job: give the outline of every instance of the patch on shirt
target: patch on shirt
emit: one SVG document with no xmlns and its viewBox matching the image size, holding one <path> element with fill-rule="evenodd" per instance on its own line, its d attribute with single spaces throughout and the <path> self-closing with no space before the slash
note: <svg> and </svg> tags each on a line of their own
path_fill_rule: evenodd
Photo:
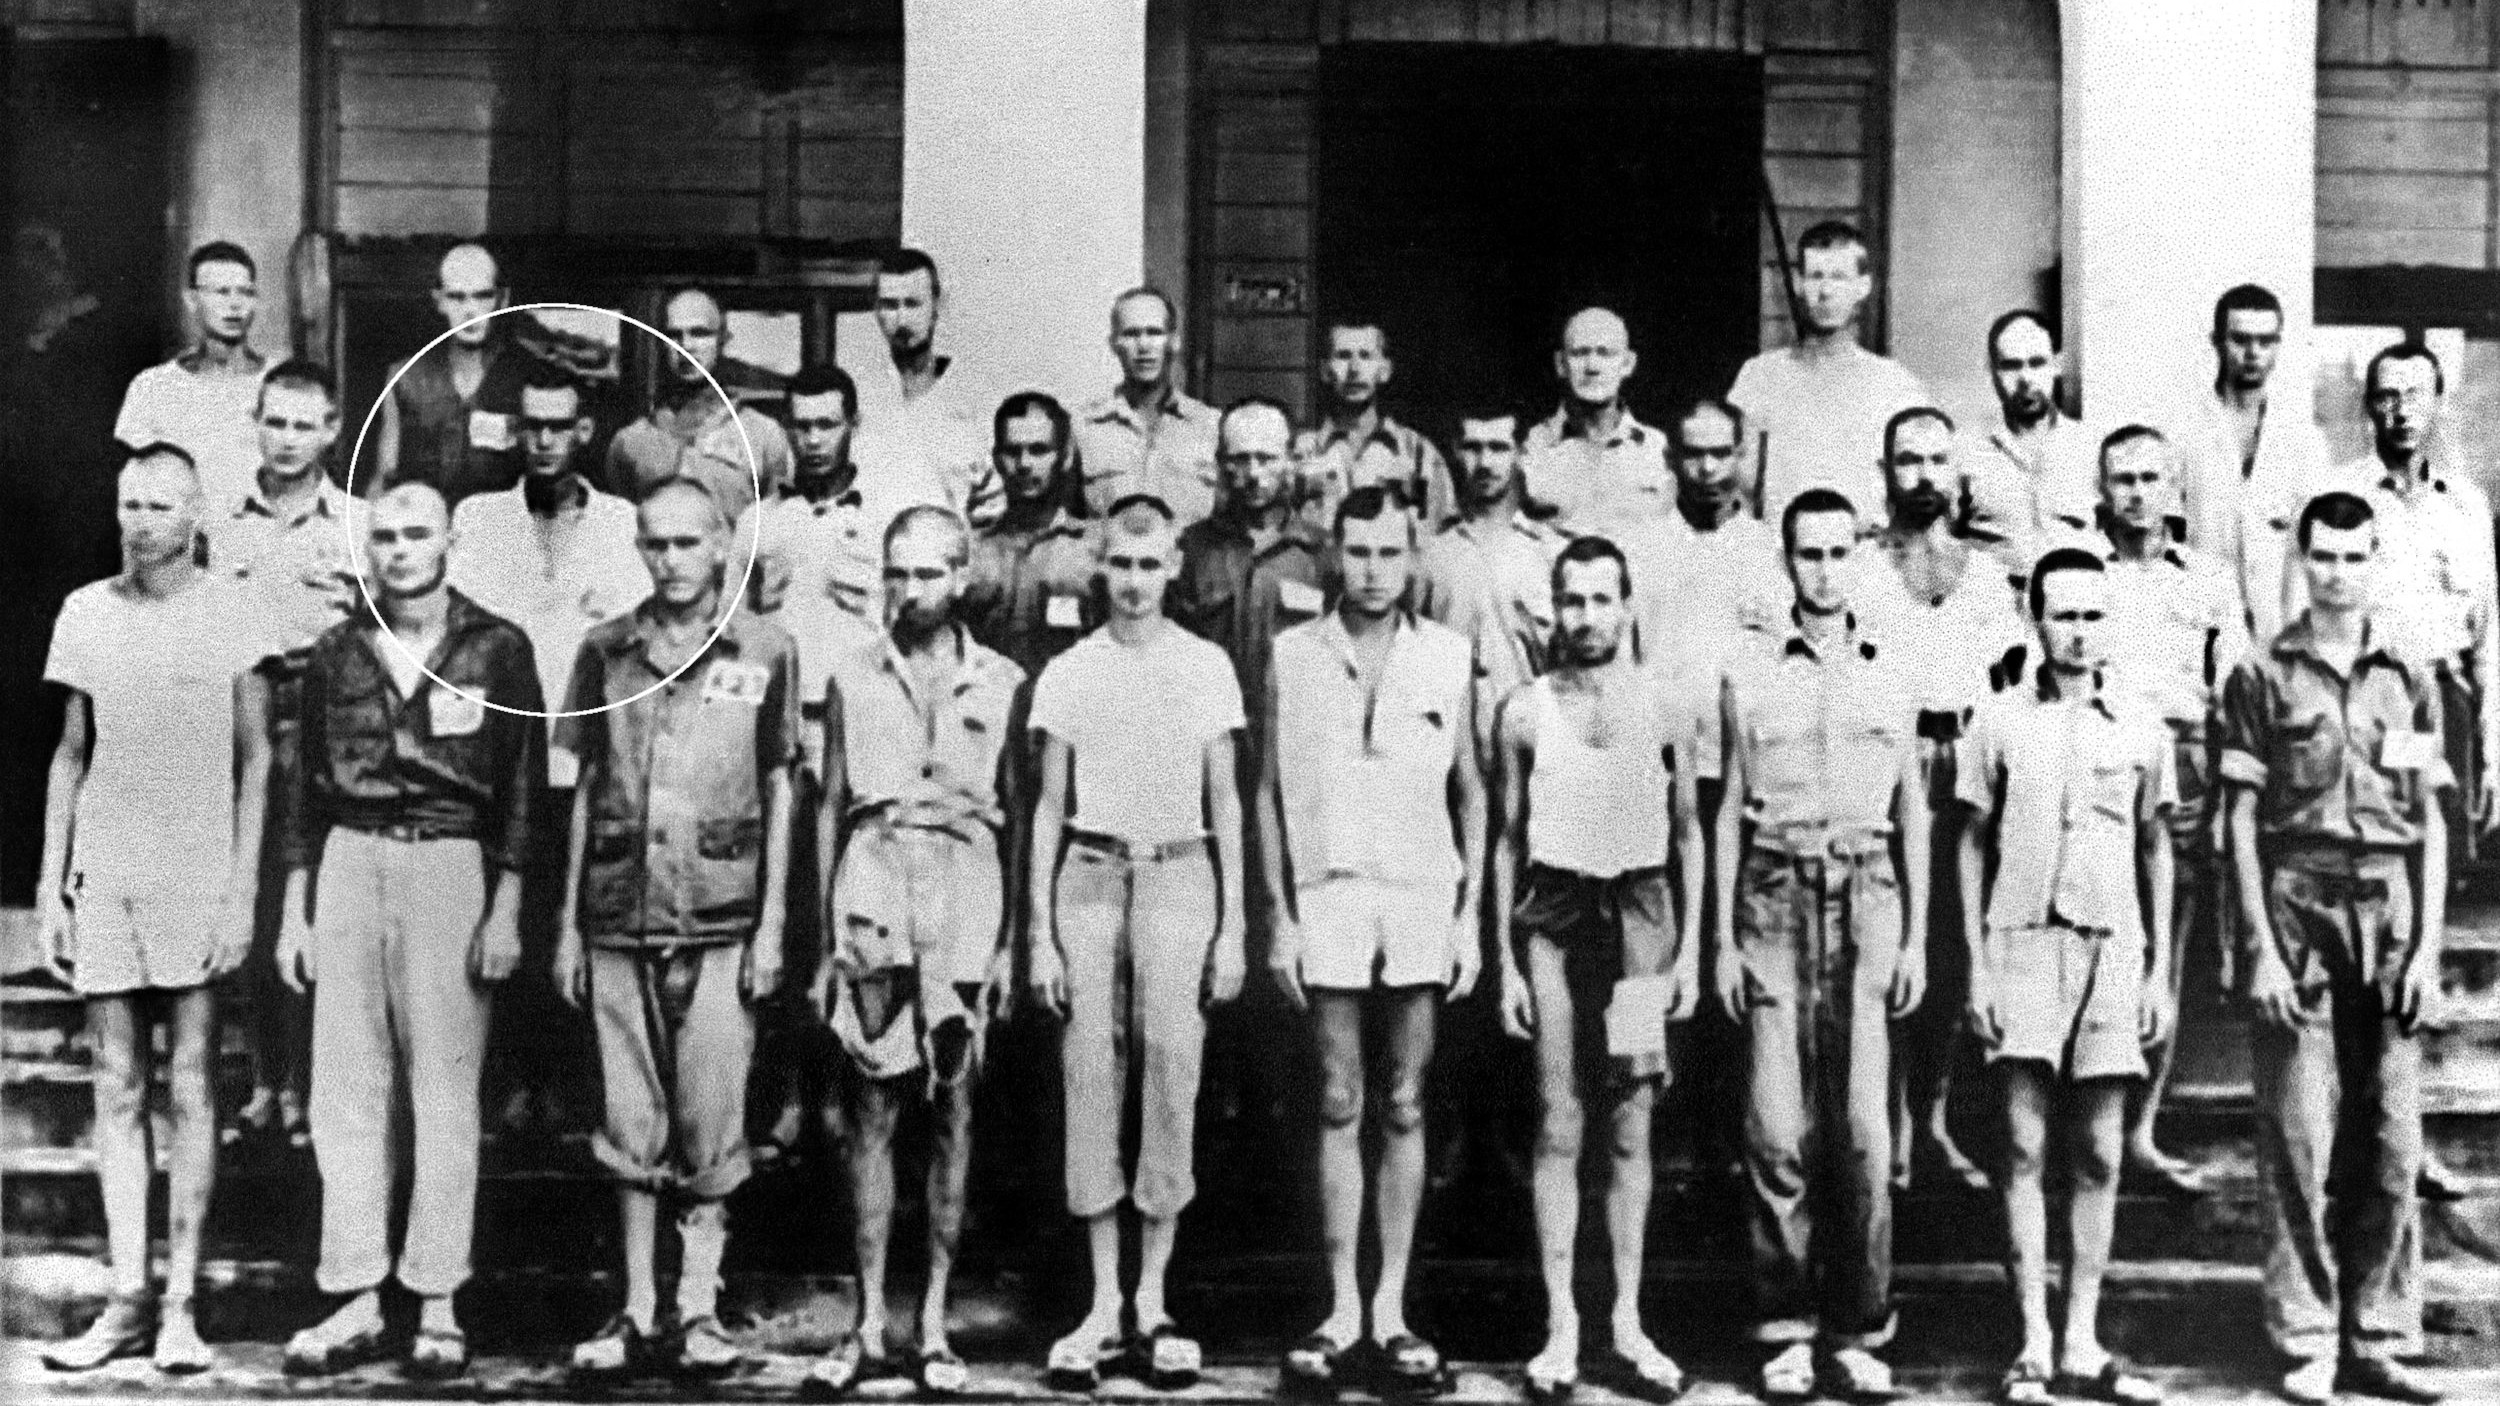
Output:
<svg viewBox="0 0 2500 1406">
<path fill-rule="evenodd" d="M 703 703 L 726 702 L 760 707 L 764 703 L 769 679 L 769 669 L 760 665 L 718 661 L 711 668 L 706 677 L 702 694 Z"/>
<path fill-rule="evenodd" d="M 442 738 L 474 735 L 482 725 L 485 708 L 480 700 L 437 684 L 428 691 L 430 732 L 433 737 Z"/>
<path fill-rule="evenodd" d="M 471 448 L 494 452 L 508 451 L 513 448 L 515 442 L 509 417 L 503 414 L 484 410 L 472 410 L 469 415 L 468 428 L 468 441 Z"/>
<path fill-rule="evenodd" d="M 1045 607 L 1045 625 L 1057 629 L 1081 629 L 1080 601 L 1073 595 L 1055 594 L 1048 597 Z"/>
<path fill-rule="evenodd" d="M 2401 771 L 2415 771 L 2431 766 L 2440 759 L 2440 739 L 2437 733 L 2411 730 L 2391 730 L 2383 738 L 2379 765 L 2388 770 Z"/>
<path fill-rule="evenodd" d="M 1296 614 L 1317 615 L 1323 608 L 1323 596 L 1319 589 L 1309 584 L 1297 581 L 1284 581 L 1279 584 L 1280 605 L 1285 610 Z"/>
</svg>

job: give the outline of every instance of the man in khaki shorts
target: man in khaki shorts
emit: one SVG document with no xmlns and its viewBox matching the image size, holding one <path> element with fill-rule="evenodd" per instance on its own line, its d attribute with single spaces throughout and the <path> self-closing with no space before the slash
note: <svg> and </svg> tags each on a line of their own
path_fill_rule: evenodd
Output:
<svg viewBox="0 0 2500 1406">
<path fill-rule="evenodd" d="M 1037 1004 L 1062 1016 L 1067 1206 L 1087 1227 L 1093 1286 L 1089 1313 L 1048 1355 L 1054 1384 L 1089 1388 L 1109 1365 L 1134 1356 L 1159 1390 L 1188 1384 L 1201 1370 L 1199 1345 L 1180 1334 L 1165 1304 L 1165 1283 L 1181 1212 L 1195 1195 L 1192 1156 L 1207 1007 L 1233 1001 L 1243 986 L 1242 825 L 1234 735 L 1245 725 L 1238 684 L 1222 649 L 1167 620 L 1161 606 L 1180 557 L 1172 512 L 1159 498 L 1135 493 L 1112 503 L 1098 540 L 1110 619 L 1047 666 L 1035 688 L 1028 727 L 1038 740 L 1039 782 L 1030 860 L 1031 984 Z M 1133 1203 L 1142 1225 L 1133 1325 L 1123 1323 L 1119 1207 Z M 1130 1065 L 1139 1067 L 1135 1173 L 1121 1168 Z"/>
<path fill-rule="evenodd" d="M 2172 853 L 2167 815 L 2177 800 L 2171 735 L 2157 713 L 2102 685 L 2114 586 L 2098 554 L 2069 546 L 2048 552 L 2033 568 L 2027 592 L 2043 658 L 2035 676 L 1982 703 L 1961 746 L 1955 796 L 1973 815 L 1959 842 L 1962 906 L 1972 961 L 1969 1019 L 2002 1075 L 2010 1153 L 2003 1187 L 2024 1341 L 1998 1397 L 2011 1406 L 2047 1406 L 2056 1393 L 2137 1406 L 2156 1406 L 2161 1393 L 2099 1345 L 2096 1318 L 2113 1235 L 2127 1095 L 2148 1070 L 2141 1044 L 2160 1040 L 2176 1016 L 2170 981 Z M 2063 1122 L 2072 1151 L 2071 1254 L 2061 1355 L 2047 1309 L 2048 1216 L 2043 1184 L 2051 1124 Z"/>
</svg>

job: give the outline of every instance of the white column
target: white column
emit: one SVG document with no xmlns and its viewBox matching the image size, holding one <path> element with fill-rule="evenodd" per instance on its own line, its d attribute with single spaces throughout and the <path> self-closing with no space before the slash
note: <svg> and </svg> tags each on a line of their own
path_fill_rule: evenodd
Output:
<svg viewBox="0 0 2500 1406">
<path fill-rule="evenodd" d="M 939 344 L 985 388 L 1045 387 L 1073 406 L 1108 390 L 1117 371 L 1106 344 L 1111 297 L 1141 281 L 1144 249 L 1146 33 L 1144 0 L 905 0 L 903 239 L 931 253 L 945 280 L 947 308 Z"/>
<path fill-rule="evenodd" d="M 2210 316 L 2215 297 L 2232 285 L 2253 281 L 2274 290 L 2287 309 L 2286 352 L 2273 398 L 2305 408 L 2310 392 L 2304 348 L 2312 320 L 2315 241 L 2316 6 L 2306 0 L 2063 0 L 2066 339 L 2089 416 L 2098 423 L 2166 419 L 2185 396 L 2211 385 Z"/>
</svg>

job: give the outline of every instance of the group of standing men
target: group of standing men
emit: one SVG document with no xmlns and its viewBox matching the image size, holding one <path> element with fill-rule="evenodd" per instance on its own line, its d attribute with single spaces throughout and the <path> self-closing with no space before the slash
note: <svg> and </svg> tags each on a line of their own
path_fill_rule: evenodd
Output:
<svg viewBox="0 0 2500 1406">
<path fill-rule="evenodd" d="M 1974 1037 L 2003 1076 L 2004 1193 L 2024 1339 L 2003 1399 L 2158 1400 L 2094 1332 L 2122 1162 L 2189 1192 L 2200 1181 L 2151 1142 L 2188 942 L 2220 952 L 2254 1007 L 2272 1330 L 2291 1398 L 2436 1396 L 2399 1358 L 2418 1337 L 2418 1028 L 2432 1015 L 2451 836 L 2480 828 L 2492 797 L 2493 541 L 2481 493 L 2432 454 L 2443 368 L 2410 342 L 2370 364 L 2371 458 L 2330 470 L 2316 430 L 2265 397 L 2284 319 L 2264 289 L 2233 288 L 2215 308 L 2216 382 L 2183 426 L 2087 431 L 2059 407 L 2054 329 L 2025 311 L 1988 330 L 2003 424 L 1972 436 L 1855 334 L 1872 279 L 1856 232 L 1828 224 L 1799 243 L 1799 338 L 1652 429 L 1623 400 L 1639 360 L 1620 318 L 1591 307 L 1562 328 L 1551 417 L 1474 406 L 1441 450 L 1380 408 L 1395 366 L 1377 323 L 1327 326 L 1315 426 L 1255 397 L 1218 412 L 1177 387 L 1178 312 L 1152 288 L 1114 301 L 1115 392 L 1080 410 L 1022 391 L 980 421 L 937 337 L 938 270 L 906 250 L 877 279 L 891 381 L 810 366 L 771 395 L 736 385 L 719 302 L 691 288 L 666 301 L 674 370 L 594 471 L 585 387 L 496 331 L 502 276 L 474 244 L 439 265 L 445 344 L 395 380 L 368 501 L 323 477 L 338 399 L 326 370 L 249 352 L 250 259 L 213 244 L 190 261 L 202 344 L 131 387 L 119 497 L 126 571 L 69 599 L 47 672 L 71 697 L 48 812 L 44 919 L 53 955 L 96 1011 L 100 1152 L 118 1293 L 61 1367 L 147 1349 L 169 1370 L 206 1364 L 188 1307 L 214 1160 L 206 984 L 252 954 L 267 848 L 282 886 L 268 975 L 311 998 L 309 1136 L 325 1183 L 320 1286 L 342 1305 L 288 1345 L 290 1367 L 326 1373 L 383 1350 L 378 1287 L 393 1274 L 421 1300 L 411 1367 L 455 1374 L 468 1356 L 451 1297 L 467 1276 L 492 996 L 539 928 L 556 994 L 591 1017 L 627 1278 L 622 1311 L 572 1359 L 584 1375 L 727 1371 L 741 1355 L 716 1315 L 727 1196 L 743 1179 L 753 1004 L 781 987 L 787 946 L 843 1056 L 835 1095 L 863 1286 L 858 1323 L 808 1378 L 825 1395 L 905 1369 L 933 1393 L 965 1386 L 945 1315 L 986 1040 L 1017 999 L 1062 1021 L 1067 1205 L 1089 1236 L 1093 1302 L 1048 1360 L 1064 1386 L 1129 1371 L 1171 1388 L 1201 1367 L 1164 1298 L 1180 1213 L 1189 1204 L 1206 1010 L 1240 995 L 1253 954 L 1306 1020 L 1321 1072 L 1318 1155 L 1331 1310 L 1282 1364 L 1288 1387 L 1437 1390 L 1448 1367 L 1405 1318 L 1436 1014 L 1489 976 L 1505 1030 L 1532 1044 L 1540 1106 L 1532 1189 L 1549 1330 L 1526 1384 L 1559 1398 L 1582 1371 L 1573 1264 L 1587 1123 L 1601 1116 L 1614 1292 L 1605 1373 L 1653 1400 L 1686 1385 L 1640 1316 L 1654 1106 L 1670 1072 L 1668 1030 L 1711 996 L 1743 1033 L 1742 1171 L 1764 1395 L 1892 1398 L 1891 1194 L 1920 1165 L 1985 1186 L 1944 1118 L 1957 1042 Z M 931 1105 L 930 1270 L 909 1367 L 891 1357 L 884 1284 L 901 1113 Z M 146 1283 L 148 1018 L 170 1016 L 172 1257 L 162 1299 Z M 2073 1253 L 2062 1325 L 2050 1319 L 2043 1164 L 2053 1134 L 2073 1147 Z M 2345 1123 L 2376 1149 L 2330 1236 L 2326 1164 Z M 252 1118 L 293 1117 L 284 1029 L 265 1029 Z M 672 1312 L 662 1315 L 654 1248 L 666 1206 L 683 1244 Z M 1356 1253 L 1368 1198 L 1380 1251 L 1368 1297 Z M 413 1201 L 396 1256 L 387 1211 L 404 1163 Z M 1137 1277 L 1122 1287 L 1122 1204 L 1138 1222 Z"/>
</svg>

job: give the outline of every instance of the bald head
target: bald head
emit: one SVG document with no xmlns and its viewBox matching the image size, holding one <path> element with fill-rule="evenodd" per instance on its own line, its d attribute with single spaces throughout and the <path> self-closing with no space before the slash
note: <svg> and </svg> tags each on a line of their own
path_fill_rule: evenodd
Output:
<svg viewBox="0 0 2500 1406">
<path fill-rule="evenodd" d="M 441 588 L 446 580 L 450 512 L 448 502 L 439 490 L 427 482 L 407 482 L 388 489 L 375 500 L 368 521 L 368 574 L 384 596 L 402 599 L 422 596 Z"/>
<path fill-rule="evenodd" d="M 485 341 L 493 324 L 483 320 L 504 306 L 505 296 L 499 266 L 489 250 L 470 241 L 453 246 L 439 261 L 433 303 L 448 327 L 454 328 L 454 341 L 473 347 Z"/>
<path fill-rule="evenodd" d="M 1570 399 L 1591 410 L 1613 404 L 1620 400 L 1623 385 L 1637 367 L 1637 354 L 1632 350 L 1628 327 L 1619 315 L 1603 307 L 1588 307 L 1573 315 L 1565 324 L 1555 361 L 1556 373 Z"/>
<path fill-rule="evenodd" d="M 719 303 L 705 290 L 687 287 L 670 296 L 663 308 L 662 327 L 667 336 L 684 350 L 685 355 L 667 358 L 670 373 L 679 380 L 698 381 L 716 369 L 727 339 L 724 315 Z"/>
</svg>

